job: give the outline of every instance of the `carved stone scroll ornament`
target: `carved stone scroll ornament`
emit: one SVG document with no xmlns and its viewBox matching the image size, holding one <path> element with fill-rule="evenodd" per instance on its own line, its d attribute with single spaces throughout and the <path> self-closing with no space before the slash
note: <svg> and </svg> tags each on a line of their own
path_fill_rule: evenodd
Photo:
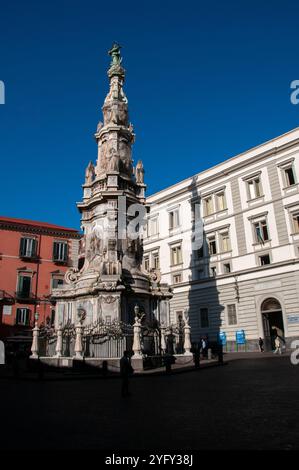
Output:
<svg viewBox="0 0 299 470">
<path fill-rule="evenodd" d="M 161 282 L 161 275 L 160 271 L 154 270 L 153 270 L 149 272 L 150 281 L 156 286 Z"/>
<path fill-rule="evenodd" d="M 115 291 L 117 287 L 118 282 L 108 281 L 103 281 L 105 282 L 101 282 L 96 286 L 99 287 L 101 289 L 108 291 Z"/>
<path fill-rule="evenodd" d="M 109 304 L 111 304 L 117 301 L 118 297 L 112 296 L 101 296 L 102 299 L 104 303 Z"/>
<path fill-rule="evenodd" d="M 66 284 L 74 284 L 80 277 L 80 273 L 79 269 L 75 268 L 70 268 L 65 274 L 64 279 Z"/>
</svg>

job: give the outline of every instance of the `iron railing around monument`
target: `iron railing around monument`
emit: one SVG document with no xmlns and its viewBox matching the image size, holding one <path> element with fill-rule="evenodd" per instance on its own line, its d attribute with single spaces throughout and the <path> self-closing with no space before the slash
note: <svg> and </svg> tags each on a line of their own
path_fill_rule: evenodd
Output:
<svg viewBox="0 0 299 470">
<path fill-rule="evenodd" d="M 82 356 L 88 358 L 111 358 L 122 357 L 124 350 L 132 350 L 133 340 L 133 327 L 120 321 L 106 322 L 100 320 L 88 325 L 82 325 Z M 40 356 L 49 357 L 54 357 L 56 354 L 57 340 L 57 331 L 52 328 L 46 326 L 41 328 L 39 338 L 39 344 Z M 75 353 L 76 328 L 74 324 L 69 322 L 62 327 L 62 357 L 74 357 Z"/>
</svg>

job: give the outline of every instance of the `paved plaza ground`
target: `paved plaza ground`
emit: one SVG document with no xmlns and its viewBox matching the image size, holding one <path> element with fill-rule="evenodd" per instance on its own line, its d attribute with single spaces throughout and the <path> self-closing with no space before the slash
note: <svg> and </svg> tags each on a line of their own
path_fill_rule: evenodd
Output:
<svg viewBox="0 0 299 470">
<path fill-rule="evenodd" d="M 179 451 L 188 450 L 233 449 L 299 449 L 299 366 L 291 365 L 289 356 L 242 354 L 226 356 L 228 365 L 165 375 L 133 377 L 130 382 L 131 396 L 124 399 L 120 394 L 121 383 L 119 378 L 47 378 L 42 381 L 31 380 L 0 379 L 1 411 L 1 449 L 86 449 Z"/>
</svg>

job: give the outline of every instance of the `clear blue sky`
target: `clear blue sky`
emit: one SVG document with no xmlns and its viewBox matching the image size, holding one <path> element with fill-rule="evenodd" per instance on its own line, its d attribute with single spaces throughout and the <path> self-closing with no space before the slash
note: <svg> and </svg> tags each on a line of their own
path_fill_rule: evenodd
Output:
<svg viewBox="0 0 299 470">
<path fill-rule="evenodd" d="M 104 1 L 98 0 L 0 1 L 0 79 L 6 84 L 6 105 L 0 105 L 1 215 L 46 221 L 77 228 L 80 218 L 74 203 L 81 199 L 85 168 L 90 160 L 96 160 L 97 149 L 93 136 L 97 123 L 101 118 L 101 106 L 108 90 L 107 70 L 109 63 L 107 51 L 114 40 L 123 45 L 124 65 L 127 71 L 125 90 L 129 100 L 130 115 L 137 136 L 133 157 L 144 161 L 148 190 L 150 194 L 289 130 L 299 125 L 299 106 L 290 104 L 290 82 L 299 78 L 299 6 L 297 1 L 178 1 Z"/>
</svg>

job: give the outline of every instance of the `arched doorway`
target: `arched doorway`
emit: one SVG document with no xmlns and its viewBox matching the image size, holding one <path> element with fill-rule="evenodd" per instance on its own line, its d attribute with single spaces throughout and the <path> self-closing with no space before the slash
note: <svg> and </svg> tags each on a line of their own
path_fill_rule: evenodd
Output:
<svg viewBox="0 0 299 470">
<path fill-rule="evenodd" d="M 273 298 L 268 298 L 264 300 L 261 306 L 261 311 L 263 322 L 264 333 L 265 345 L 265 350 L 274 350 L 274 340 L 276 335 L 280 336 L 284 341 L 284 326 L 282 310 L 281 305 L 277 299 Z"/>
</svg>

